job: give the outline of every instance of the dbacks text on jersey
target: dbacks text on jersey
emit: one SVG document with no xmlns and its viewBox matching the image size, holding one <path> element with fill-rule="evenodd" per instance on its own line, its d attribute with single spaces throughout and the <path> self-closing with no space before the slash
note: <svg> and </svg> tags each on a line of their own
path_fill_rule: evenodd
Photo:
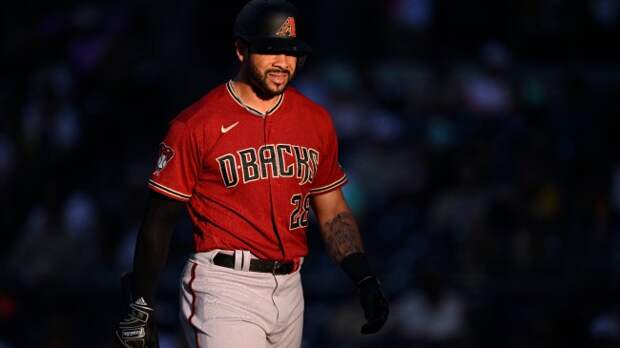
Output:
<svg viewBox="0 0 620 348">
<path fill-rule="evenodd" d="M 312 182 L 316 174 L 319 162 L 319 153 L 316 149 L 296 145 L 286 144 L 268 144 L 260 146 L 258 149 L 252 147 L 239 150 L 234 153 L 228 153 L 216 158 L 224 185 L 228 188 L 234 187 L 238 185 L 240 181 L 246 183 L 259 180 L 266 179 L 270 176 L 274 178 L 298 178 L 300 186 Z"/>
</svg>

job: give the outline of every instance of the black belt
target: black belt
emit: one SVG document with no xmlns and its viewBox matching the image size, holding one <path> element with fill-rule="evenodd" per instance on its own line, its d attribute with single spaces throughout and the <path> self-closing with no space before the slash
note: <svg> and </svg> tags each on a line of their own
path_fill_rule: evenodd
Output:
<svg viewBox="0 0 620 348">
<path fill-rule="evenodd" d="M 293 262 L 283 262 L 270 260 L 252 259 L 248 261 L 250 261 L 249 271 L 257 272 L 270 273 L 278 275 L 288 274 L 293 272 L 295 268 Z M 234 255 L 230 255 L 219 252 L 214 258 L 213 261 L 215 265 L 221 266 L 234 269 L 235 259 Z"/>
</svg>

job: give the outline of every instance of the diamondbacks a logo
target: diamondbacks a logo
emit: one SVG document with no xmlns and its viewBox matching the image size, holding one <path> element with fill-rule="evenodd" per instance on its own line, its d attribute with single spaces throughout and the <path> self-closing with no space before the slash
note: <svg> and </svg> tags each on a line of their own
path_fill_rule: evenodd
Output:
<svg viewBox="0 0 620 348">
<path fill-rule="evenodd" d="M 283 37 L 286 38 L 292 37 L 292 38 L 296 37 L 296 30 L 295 21 L 294 17 L 287 17 L 287 18 L 276 33 L 275 35 L 279 37 Z"/>
<path fill-rule="evenodd" d="M 169 146 L 163 142 L 160 144 L 158 157 L 155 170 L 154 169 L 153 175 L 158 176 L 159 174 L 167 165 L 174 156 L 175 154 L 174 150 Z"/>
</svg>

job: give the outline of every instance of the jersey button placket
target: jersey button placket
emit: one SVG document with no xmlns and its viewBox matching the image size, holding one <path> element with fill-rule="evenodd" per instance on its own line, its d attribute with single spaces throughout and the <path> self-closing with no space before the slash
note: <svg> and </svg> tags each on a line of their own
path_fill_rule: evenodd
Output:
<svg viewBox="0 0 620 348">
<path fill-rule="evenodd" d="M 276 206 L 274 202 L 274 179 L 271 175 L 271 171 L 267 173 L 270 205 L 271 217 L 272 226 L 277 239 L 279 248 L 281 252 L 283 258 L 286 258 L 286 251 L 283 242 L 282 237 L 279 232 L 278 227 L 277 221 Z M 272 134 L 273 117 L 274 116 L 270 115 L 263 116 L 264 130 L 264 145 L 272 143 L 270 135 Z"/>
</svg>

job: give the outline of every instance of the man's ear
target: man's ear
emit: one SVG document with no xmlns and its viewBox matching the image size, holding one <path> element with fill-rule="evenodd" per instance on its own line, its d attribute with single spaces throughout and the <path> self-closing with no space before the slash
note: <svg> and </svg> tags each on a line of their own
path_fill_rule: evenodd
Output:
<svg viewBox="0 0 620 348">
<path fill-rule="evenodd" d="M 237 57 L 239 61 L 239 62 L 243 63 L 247 57 L 248 55 L 248 44 L 242 40 L 236 38 L 235 43 L 235 48 Z"/>
</svg>

